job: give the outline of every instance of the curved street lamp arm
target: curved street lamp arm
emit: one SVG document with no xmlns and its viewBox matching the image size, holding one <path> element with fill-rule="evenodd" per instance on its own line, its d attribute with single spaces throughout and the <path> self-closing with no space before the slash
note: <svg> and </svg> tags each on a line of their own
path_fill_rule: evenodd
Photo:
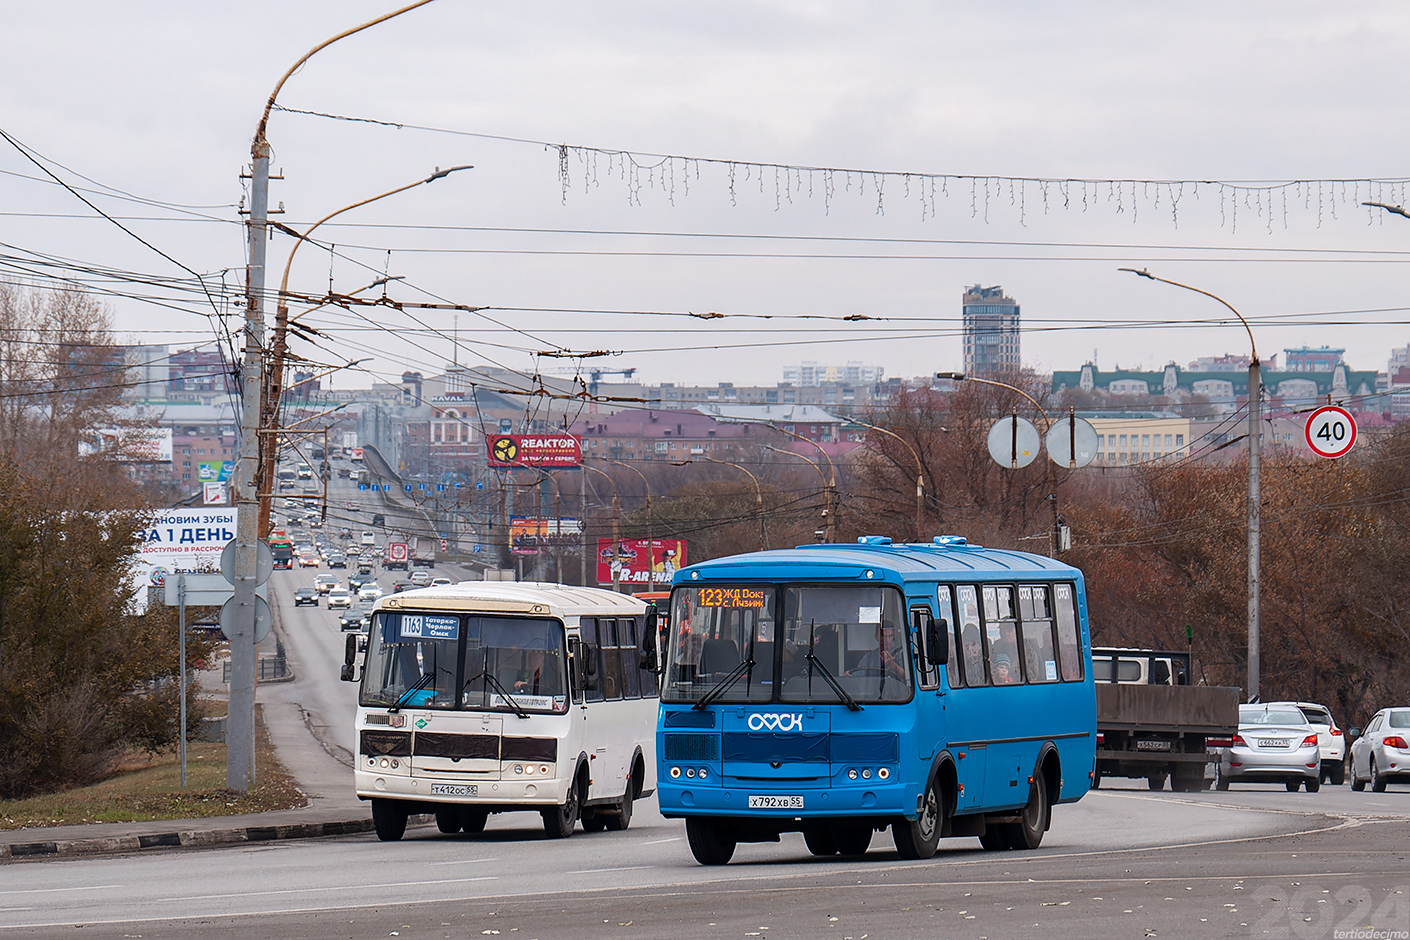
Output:
<svg viewBox="0 0 1410 940">
<path fill-rule="evenodd" d="M 1259 361 L 1253 334 L 1250 325 L 1240 312 L 1225 300 L 1217 295 L 1203 289 L 1157 276 L 1144 269 L 1124 268 L 1118 268 L 1119 271 L 1128 272 L 1151 280 L 1182 288 L 1203 295 L 1216 301 L 1232 312 L 1245 328 L 1250 340 L 1252 360 L 1255 364 Z M 1407 214 L 1402 210 L 1400 214 Z"/>
<path fill-rule="evenodd" d="M 255 138 L 257 142 L 264 140 L 269 118 L 277 97 L 286 81 L 296 72 L 315 54 L 340 40 L 432 2 L 432 0 L 419 0 L 406 6 L 344 31 L 319 43 L 298 59 L 278 81 L 268 99 L 257 128 Z"/>
<path fill-rule="evenodd" d="M 968 381 L 1003 388 L 1015 392 L 1030 402 L 1042 416 L 1045 423 L 1044 433 L 1051 425 L 1051 418 L 1039 402 L 1030 395 L 1019 388 L 1010 384 L 960 373 L 952 372 L 948 373 L 935 373 L 936 378 L 958 381 Z"/>
</svg>

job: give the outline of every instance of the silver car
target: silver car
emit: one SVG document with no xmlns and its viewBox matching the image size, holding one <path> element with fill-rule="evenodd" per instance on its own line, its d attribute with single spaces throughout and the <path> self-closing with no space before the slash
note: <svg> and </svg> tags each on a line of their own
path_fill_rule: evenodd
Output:
<svg viewBox="0 0 1410 940">
<path fill-rule="evenodd" d="M 1374 715 L 1361 735 L 1352 745 L 1350 767 L 1352 790 L 1363 791 L 1369 781 L 1372 791 L 1383 792 L 1388 782 L 1410 778 L 1410 708 L 1385 708 Z"/>
<path fill-rule="evenodd" d="M 1239 706 L 1239 728 L 1230 745 L 1219 750 L 1219 759 L 1215 766 L 1215 789 L 1227 790 L 1232 782 L 1273 783 L 1282 782 L 1290 792 L 1304 785 L 1308 793 L 1320 790 L 1320 753 L 1317 733 L 1300 710 L 1292 705 L 1252 704 Z"/>
</svg>

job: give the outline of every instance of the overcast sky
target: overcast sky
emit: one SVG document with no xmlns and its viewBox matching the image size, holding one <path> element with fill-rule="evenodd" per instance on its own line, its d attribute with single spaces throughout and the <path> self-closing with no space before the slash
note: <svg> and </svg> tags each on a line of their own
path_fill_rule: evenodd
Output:
<svg viewBox="0 0 1410 940">
<path fill-rule="evenodd" d="M 537 351 L 612 351 L 587 363 L 657 382 L 776 384 L 785 364 L 862 362 L 903 377 L 961 368 L 960 297 L 967 284 L 1000 285 L 1022 305 L 1024 361 L 1040 369 L 1147 367 L 1248 350 L 1247 335 L 1211 300 L 1121 273 L 1135 266 L 1218 293 L 1251 319 L 1264 358 L 1291 346 L 1341 346 L 1354 369 L 1384 369 L 1391 347 L 1405 347 L 1410 220 L 1360 208 L 1363 200 L 1405 201 L 1410 10 L 1400 3 L 944 3 L 940 2 L 488 3 L 440 0 L 320 51 L 281 91 L 284 107 L 404 125 L 399 127 L 276 111 L 269 126 L 281 221 L 299 230 L 339 208 L 458 164 L 476 167 L 340 216 L 297 253 L 290 288 L 309 295 L 356 291 L 386 272 L 392 300 L 485 306 L 483 314 L 373 307 L 308 313 L 327 339 L 293 347 L 316 362 L 376 358 L 333 382 L 344 387 L 460 363 L 571 370 L 580 360 L 534 356 Z M 127 294 L 107 299 L 125 338 L 182 345 L 213 341 L 215 309 L 237 330 L 245 251 L 238 213 L 251 139 L 263 104 L 281 74 L 315 44 L 395 7 L 395 2 L 114 3 L 4 0 L 0 125 L 53 172 L 174 261 L 143 245 L 53 182 L 18 150 L 0 139 L 0 276 L 94 277 L 67 268 L 107 268 L 149 280 L 210 275 L 214 306 L 198 294 L 104 279 L 97 286 Z M 270 288 L 276 288 L 293 240 L 280 234 L 270 245 Z M 1065 179 L 1175 181 L 1168 184 L 1039 183 Z"/>
</svg>

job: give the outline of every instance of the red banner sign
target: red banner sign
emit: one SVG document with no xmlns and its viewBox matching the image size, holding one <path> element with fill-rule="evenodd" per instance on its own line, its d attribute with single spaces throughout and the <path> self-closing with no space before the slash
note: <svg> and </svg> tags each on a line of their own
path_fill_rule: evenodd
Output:
<svg viewBox="0 0 1410 940">
<path fill-rule="evenodd" d="M 525 435 L 499 434 L 488 438 L 487 457 L 489 466 L 498 467 L 575 468 L 581 465 L 581 438 L 570 434 Z"/>
<path fill-rule="evenodd" d="M 610 585 L 614 583 L 614 566 L 617 570 L 616 583 L 636 586 L 651 584 L 668 587 L 676 570 L 686 564 L 686 541 L 674 539 L 620 539 L 615 542 L 611 539 L 598 539 L 597 574 L 599 585 Z"/>
</svg>

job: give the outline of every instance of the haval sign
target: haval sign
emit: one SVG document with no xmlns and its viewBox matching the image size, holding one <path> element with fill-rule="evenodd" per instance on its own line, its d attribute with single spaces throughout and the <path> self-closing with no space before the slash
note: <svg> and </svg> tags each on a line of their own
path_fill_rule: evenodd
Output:
<svg viewBox="0 0 1410 940">
<path fill-rule="evenodd" d="M 488 466 L 496 467 L 575 468 L 581 466 L 581 440 L 577 435 L 563 434 L 529 435 L 500 434 L 491 436 L 487 443 Z"/>
</svg>

